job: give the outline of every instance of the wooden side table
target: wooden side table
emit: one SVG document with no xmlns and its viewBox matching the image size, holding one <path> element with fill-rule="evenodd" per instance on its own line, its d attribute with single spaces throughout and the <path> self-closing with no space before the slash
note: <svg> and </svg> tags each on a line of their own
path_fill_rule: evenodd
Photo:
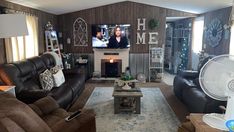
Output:
<svg viewBox="0 0 234 132">
<path fill-rule="evenodd" d="M 15 97 L 15 86 L 0 86 L 0 91 L 7 92 L 13 94 Z"/>
<path fill-rule="evenodd" d="M 189 116 L 189 118 L 192 124 L 194 125 L 195 129 L 196 132 L 224 132 L 221 130 L 219 130 L 211 127 L 204 122 L 203 123 L 202 116 L 205 114 L 199 114 L 191 113 Z"/>
</svg>

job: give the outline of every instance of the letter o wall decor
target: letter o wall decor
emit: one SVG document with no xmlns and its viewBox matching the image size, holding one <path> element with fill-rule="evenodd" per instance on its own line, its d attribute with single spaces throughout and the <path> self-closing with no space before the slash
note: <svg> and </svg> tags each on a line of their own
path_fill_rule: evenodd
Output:
<svg viewBox="0 0 234 132">
<path fill-rule="evenodd" d="M 215 19 L 214 18 L 208 26 L 206 32 L 206 38 L 207 42 L 211 47 L 215 47 L 218 46 L 222 38 L 223 30 L 223 26 L 220 20 L 216 18 Z"/>
<path fill-rule="evenodd" d="M 84 19 L 83 19 L 79 17 L 80 18 L 77 18 L 73 24 L 73 34 L 74 46 L 88 46 L 88 35 L 87 28 L 87 24 Z"/>
</svg>

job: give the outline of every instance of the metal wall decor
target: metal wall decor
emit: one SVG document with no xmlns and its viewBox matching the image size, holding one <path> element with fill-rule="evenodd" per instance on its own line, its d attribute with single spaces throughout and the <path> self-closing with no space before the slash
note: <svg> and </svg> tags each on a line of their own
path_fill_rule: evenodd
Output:
<svg viewBox="0 0 234 132">
<path fill-rule="evenodd" d="M 77 18 L 73 24 L 73 34 L 74 46 L 88 46 L 87 41 L 88 43 L 88 35 L 87 28 L 87 24 L 84 19 L 83 19 L 79 17 L 80 18 Z"/>
<path fill-rule="evenodd" d="M 215 18 L 215 20 L 214 18 L 208 26 L 206 30 L 206 36 L 207 42 L 211 47 L 215 47 L 218 46 L 222 38 L 223 30 L 223 25 L 219 19 Z"/>
</svg>

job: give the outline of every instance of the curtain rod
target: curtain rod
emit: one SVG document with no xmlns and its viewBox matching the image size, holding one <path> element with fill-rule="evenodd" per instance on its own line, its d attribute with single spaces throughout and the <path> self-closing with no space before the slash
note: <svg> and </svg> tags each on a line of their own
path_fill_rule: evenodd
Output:
<svg viewBox="0 0 234 132">
<path fill-rule="evenodd" d="M 3 9 L 4 13 L 9 14 L 22 14 L 32 16 L 38 17 L 37 16 L 36 14 L 28 13 L 30 12 L 21 11 L 13 9 L 11 9 L 3 7 Z"/>
</svg>

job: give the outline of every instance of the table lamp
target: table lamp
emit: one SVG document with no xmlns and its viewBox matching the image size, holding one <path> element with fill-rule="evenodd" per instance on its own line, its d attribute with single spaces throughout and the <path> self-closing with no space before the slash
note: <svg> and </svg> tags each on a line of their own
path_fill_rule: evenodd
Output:
<svg viewBox="0 0 234 132">
<path fill-rule="evenodd" d="M 28 32 L 26 20 L 26 15 L 20 14 L 0 14 L 0 38 L 7 38 L 21 36 L 28 35 Z"/>
</svg>

